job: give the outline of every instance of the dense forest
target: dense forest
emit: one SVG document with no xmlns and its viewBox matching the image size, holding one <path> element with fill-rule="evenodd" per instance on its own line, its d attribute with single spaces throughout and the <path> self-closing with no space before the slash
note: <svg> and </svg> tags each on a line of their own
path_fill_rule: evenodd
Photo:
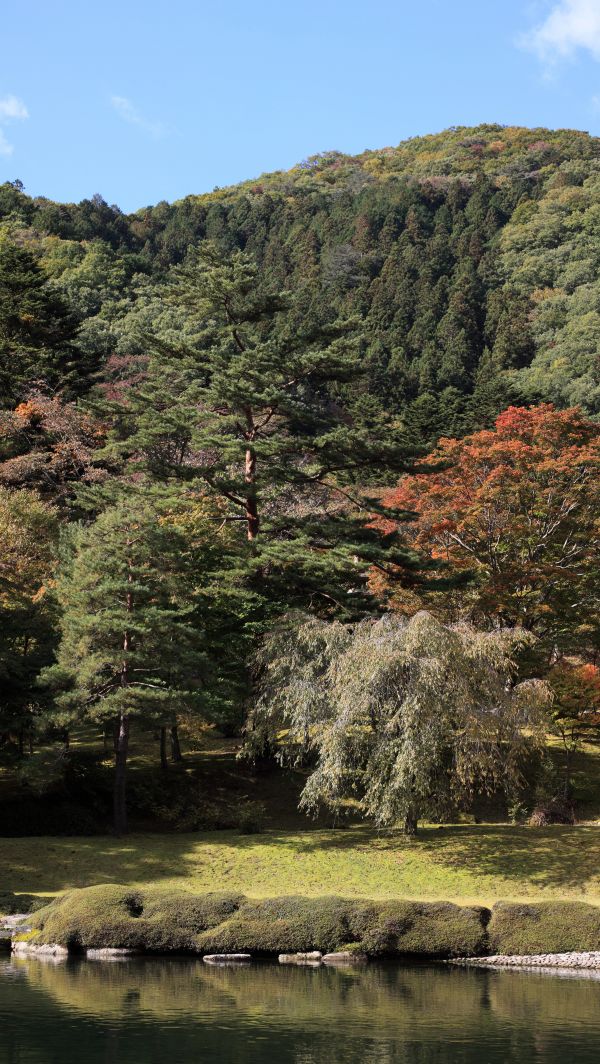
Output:
<svg viewBox="0 0 600 1064">
<path fill-rule="evenodd" d="M 275 757 L 304 773 L 301 802 L 306 809 L 358 810 L 385 825 L 401 820 L 411 832 L 422 816 L 443 818 L 499 791 L 515 811 L 527 786 L 538 817 L 573 817 L 572 759 L 585 741 L 600 739 L 600 570 L 600 140 L 581 132 L 484 126 L 451 130 L 354 157 L 331 151 L 240 185 L 124 214 L 97 195 L 76 205 L 29 197 L 18 180 L 0 186 L 0 759 L 11 768 L 0 795 L 2 830 L 24 795 L 85 806 L 84 829 L 102 823 L 100 754 L 69 753 L 70 738 L 93 726 L 115 754 L 114 817 L 118 832 L 126 828 L 125 784 L 131 728 L 149 735 L 164 776 L 135 800 L 156 816 L 161 788 L 177 804 L 169 762 L 208 725 L 242 738 L 246 755 L 264 763 Z M 560 774 L 547 755 L 548 733 L 563 746 Z"/>
</svg>

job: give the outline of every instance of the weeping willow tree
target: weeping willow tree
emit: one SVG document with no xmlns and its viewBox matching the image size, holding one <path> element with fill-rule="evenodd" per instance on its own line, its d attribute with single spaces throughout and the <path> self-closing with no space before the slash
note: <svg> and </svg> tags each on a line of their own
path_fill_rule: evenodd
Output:
<svg viewBox="0 0 600 1064">
<path fill-rule="evenodd" d="M 308 813 L 323 805 L 334 809 L 352 796 L 366 815 L 382 826 L 402 822 L 407 833 L 414 834 L 421 816 L 439 816 L 454 803 L 468 801 L 476 793 L 502 790 L 513 795 L 522 784 L 522 760 L 543 741 L 547 688 L 539 680 L 516 684 L 515 652 L 533 637 L 517 628 L 485 633 L 465 625 L 445 626 L 425 611 L 408 620 L 390 615 L 349 626 L 299 616 L 287 618 L 264 642 L 258 662 L 258 697 L 247 728 L 246 751 L 250 756 L 274 747 L 281 763 L 312 766 L 299 803 Z"/>
</svg>

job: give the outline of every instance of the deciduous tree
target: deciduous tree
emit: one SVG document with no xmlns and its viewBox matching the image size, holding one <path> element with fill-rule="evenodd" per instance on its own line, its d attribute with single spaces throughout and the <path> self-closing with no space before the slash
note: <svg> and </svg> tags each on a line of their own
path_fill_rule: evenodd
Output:
<svg viewBox="0 0 600 1064">
<path fill-rule="evenodd" d="M 600 743 L 600 670 L 594 664 L 576 665 L 564 660 L 552 668 L 547 678 L 554 696 L 551 713 L 554 732 L 560 737 L 565 754 L 564 795 L 566 799 L 571 799 L 573 757 L 585 741 Z"/>
<path fill-rule="evenodd" d="M 37 685 L 40 670 L 51 661 L 56 639 L 57 610 L 51 587 L 57 552 L 58 523 L 55 511 L 41 500 L 35 492 L 23 490 L 16 493 L 0 486 L 0 733 L 16 736 L 22 752 L 24 738 L 29 737 L 43 706 L 42 692 Z"/>
<path fill-rule="evenodd" d="M 523 755 L 542 740 L 546 686 L 535 682 L 515 685 L 514 650 L 530 639 L 524 631 L 510 630 L 485 634 L 465 625 L 446 627 L 423 610 L 408 621 L 388 614 L 379 620 L 367 619 L 352 627 L 305 618 L 274 630 L 266 640 L 259 661 L 259 696 L 251 716 L 247 739 L 249 753 L 274 746 L 283 762 L 307 759 L 312 768 L 300 800 L 303 808 L 314 811 L 321 803 L 336 808 L 343 799 L 355 798 L 363 812 L 382 826 L 403 822 L 406 833 L 415 833 L 420 816 L 443 814 L 452 802 L 465 802 L 476 792 L 503 789 L 510 794 L 518 790 Z"/>
<path fill-rule="evenodd" d="M 510 407 L 496 419 L 494 427 L 459 440 L 443 438 L 427 462 L 440 461 L 446 467 L 438 473 L 405 477 L 387 497 L 390 506 L 415 510 L 419 520 L 405 530 L 415 547 L 461 571 L 471 570 L 476 578 L 471 595 L 461 597 L 460 607 L 476 621 L 488 625 L 519 625 L 542 636 L 549 652 L 574 643 L 594 644 L 600 629 L 600 428 L 575 409 L 559 411 L 549 404 L 531 408 Z"/>
</svg>

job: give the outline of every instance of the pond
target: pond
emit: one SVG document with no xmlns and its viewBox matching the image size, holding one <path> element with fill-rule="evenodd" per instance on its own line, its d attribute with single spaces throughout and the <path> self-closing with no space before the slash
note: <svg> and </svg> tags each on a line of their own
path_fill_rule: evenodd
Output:
<svg viewBox="0 0 600 1064">
<path fill-rule="evenodd" d="M 442 966 L 370 965 L 357 969 L 298 968 L 258 962 L 241 967 L 210 967 L 198 960 L 141 958 L 118 962 L 71 960 L 59 962 L 6 958 L 0 962 L 0 1061 L 4 1064 L 178 1064 L 216 1062 L 227 1064 L 424 1064 L 487 1064 L 540 1061 L 550 1064 L 597 1064 L 600 1038 L 600 981 L 580 975 L 537 974 L 533 972 L 468 970 Z"/>
</svg>

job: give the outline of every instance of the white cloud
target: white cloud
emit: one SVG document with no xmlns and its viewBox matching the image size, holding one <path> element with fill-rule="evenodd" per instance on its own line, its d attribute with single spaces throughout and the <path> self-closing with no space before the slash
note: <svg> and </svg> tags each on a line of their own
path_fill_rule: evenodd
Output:
<svg viewBox="0 0 600 1064">
<path fill-rule="evenodd" d="M 29 117 L 27 108 L 23 101 L 14 95 L 8 95 L 0 99 L 0 123 L 3 124 L 13 119 L 25 119 Z M 8 156 L 13 153 L 13 145 L 9 143 L 3 130 L 0 127 L 0 155 Z"/>
<path fill-rule="evenodd" d="M 23 101 L 14 95 L 9 95 L 0 99 L 0 120 L 13 118 L 20 119 L 25 119 L 29 117 L 27 108 Z"/>
<path fill-rule="evenodd" d="M 149 121 L 141 114 L 131 100 L 125 97 L 114 95 L 111 98 L 111 104 L 121 119 L 130 124 L 137 126 L 155 138 L 159 138 L 164 135 L 165 129 L 162 124 Z"/>
<path fill-rule="evenodd" d="M 519 43 L 524 47 L 536 53 L 544 62 L 551 62 L 563 58 L 570 58 L 579 50 L 589 51 L 595 59 L 600 59 L 600 0 L 561 0 L 552 7 L 545 20 L 520 38 Z"/>
</svg>

